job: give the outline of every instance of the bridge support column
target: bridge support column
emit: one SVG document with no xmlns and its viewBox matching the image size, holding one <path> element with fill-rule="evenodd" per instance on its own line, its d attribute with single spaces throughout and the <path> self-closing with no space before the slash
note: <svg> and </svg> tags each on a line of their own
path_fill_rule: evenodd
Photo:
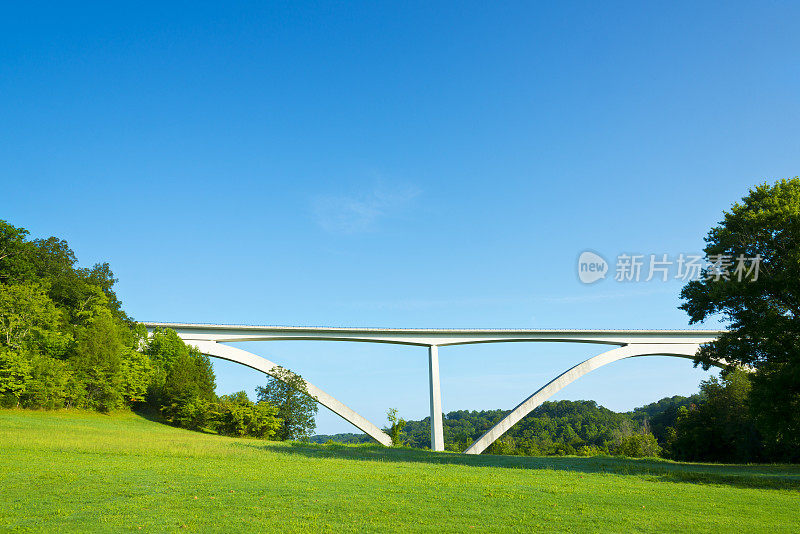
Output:
<svg viewBox="0 0 800 534">
<path fill-rule="evenodd" d="M 443 429 L 439 369 L 438 348 L 435 344 L 429 347 L 429 372 L 430 394 L 431 430 L 431 450 L 436 451 L 444 451 Z"/>
</svg>

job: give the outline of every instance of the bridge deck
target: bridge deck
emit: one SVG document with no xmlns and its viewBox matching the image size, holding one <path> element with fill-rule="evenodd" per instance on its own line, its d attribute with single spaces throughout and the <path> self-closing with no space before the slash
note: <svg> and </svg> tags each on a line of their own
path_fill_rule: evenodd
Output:
<svg viewBox="0 0 800 534">
<path fill-rule="evenodd" d="M 718 337 L 724 331 L 716 330 L 665 330 L 575 329 L 442 329 L 323 327 L 270 326 L 179 323 L 145 322 L 146 328 L 167 327 L 173 329 L 186 339 L 210 340 L 224 342 L 271 340 L 322 340 L 391 343 L 426 346 L 439 346 L 476 343 L 526 341 L 576 342 L 621 345 L 632 343 L 706 343 Z"/>
</svg>

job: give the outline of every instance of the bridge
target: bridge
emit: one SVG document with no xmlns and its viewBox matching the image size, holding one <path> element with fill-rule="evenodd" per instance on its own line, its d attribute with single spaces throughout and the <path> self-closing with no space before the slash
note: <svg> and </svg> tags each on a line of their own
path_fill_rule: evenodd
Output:
<svg viewBox="0 0 800 534">
<path fill-rule="evenodd" d="M 275 377 L 277 363 L 228 344 L 240 342 L 288 340 L 338 341 L 399 344 L 428 347 L 431 426 L 431 450 L 443 451 L 444 447 L 438 353 L 438 347 L 482 343 L 529 342 L 560 342 L 610 345 L 614 347 L 576 365 L 557 376 L 520 403 L 513 410 L 466 449 L 465 453 L 480 454 L 522 418 L 573 381 L 602 366 L 627 358 L 658 355 L 693 359 L 701 344 L 713 341 L 724 331 L 716 330 L 542 330 L 520 329 L 407 329 L 267 326 L 167 323 L 148 322 L 144 324 L 150 332 L 159 327 L 172 329 L 188 344 L 197 347 L 203 354 L 241 364 Z M 326 392 L 306 381 L 307 391 L 320 403 L 385 446 L 391 445 L 391 438 L 378 427 Z M 725 362 L 719 362 L 721 368 Z"/>
</svg>

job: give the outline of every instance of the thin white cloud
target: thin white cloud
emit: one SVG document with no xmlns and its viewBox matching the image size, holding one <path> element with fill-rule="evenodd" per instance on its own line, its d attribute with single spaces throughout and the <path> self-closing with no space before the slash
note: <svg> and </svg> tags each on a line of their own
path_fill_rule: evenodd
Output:
<svg viewBox="0 0 800 534">
<path fill-rule="evenodd" d="M 313 210 L 316 219 L 321 228 L 330 233 L 337 234 L 356 234 L 372 232 L 377 230 L 381 220 L 397 214 L 420 194 L 420 190 L 414 186 L 404 185 L 395 185 L 390 187 L 382 184 L 361 195 L 330 195 L 316 197 L 313 202 Z"/>
</svg>

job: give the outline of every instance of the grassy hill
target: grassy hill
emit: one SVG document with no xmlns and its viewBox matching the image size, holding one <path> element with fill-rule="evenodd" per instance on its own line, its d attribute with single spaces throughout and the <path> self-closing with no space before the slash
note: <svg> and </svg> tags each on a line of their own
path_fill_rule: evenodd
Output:
<svg viewBox="0 0 800 534">
<path fill-rule="evenodd" d="M 573 531 L 796 532 L 800 508 L 800 466 L 727 466 L 599 458 L 542 458 L 462 455 L 407 449 L 385 449 L 375 445 L 327 445 L 266 442 L 195 433 L 165 426 L 126 412 L 109 416 L 83 412 L 40 412 L 5 410 L 0 412 L 0 531 L 211 531 L 220 532 L 253 531 L 459 531 L 518 530 Z"/>
</svg>

